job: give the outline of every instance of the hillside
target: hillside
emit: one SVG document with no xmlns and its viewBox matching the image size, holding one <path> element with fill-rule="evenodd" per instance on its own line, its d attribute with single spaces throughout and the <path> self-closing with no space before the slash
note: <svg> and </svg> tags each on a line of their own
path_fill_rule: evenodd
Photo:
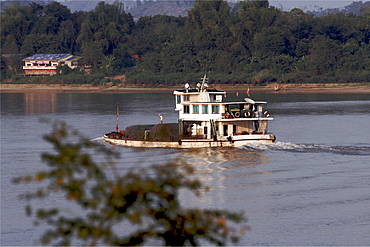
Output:
<svg viewBox="0 0 370 247">
<path fill-rule="evenodd" d="M 26 83 L 26 78 L 22 78 L 23 68 L 21 59 L 36 54 L 50 54 L 67 53 L 83 57 L 81 64 L 89 68 L 90 75 L 82 75 L 81 71 L 58 69 L 58 75 L 49 79 L 55 83 L 66 80 L 70 84 L 104 84 L 108 82 L 107 76 L 126 74 L 127 83 L 139 86 L 145 84 L 170 86 L 175 83 L 192 82 L 201 74 L 212 72 L 213 83 L 264 85 L 268 83 L 324 83 L 370 82 L 370 35 L 368 21 L 369 9 L 362 9 L 362 15 L 331 14 L 320 17 L 296 9 L 286 12 L 269 5 L 268 1 L 243 1 L 236 4 L 233 8 L 224 0 L 216 1 L 197 1 L 184 17 L 181 8 L 190 8 L 192 2 L 180 1 L 175 2 L 147 1 L 139 4 L 129 11 L 137 11 L 135 17 L 126 11 L 126 6 L 120 2 L 109 3 L 101 2 L 91 11 L 78 11 L 71 13 L 70 9 L 58 2 L 52 2 L 44 6 L 37 4 L 18 6 L 5 9 L 1 16 L 1 39 L 3 58 L 0 64 L 0 76 L 5 79 L 17 79 Z M 42 63 L 34 62 L 32 66 L 47 66 Z"/>
<path fill-rule="evenodd" d="M 346 6 L 342 9 L 336 8 L 321 9 L 312 11 L 307 11 L 307 13 L 311 13 L 315 15 L 316 16 L 324 16 L 330 14 L 335 14 L 339 13 L 348 14 L 354 13 L 352 14 L 360 15 L 362 12 L 364 8 L 370 8 L 370 1 L 365 2 L 359 1 L 355 2 L 352 2 L 352 4 Z"/>
<path fill-rule="evenodd" d="M 123 2 L 125 7 L 125 11 L 131 14 L 135 20 L 142 16 L 168 15 L 173 16 L 186 16 L 188 11 L 189 10 L 194 7 L 195 2 L 192 0 L 180 0 L 176 1 L 162 0 L 152 1 L 154 0 L 143 1 L 121 0 L 118 2 Z M 370 1 L 365 2 L 359 1 L 354 1 L 353 3 L 342 8 L 326 8 L 328 9 L 321 8 L 311 11 L 306 12 L 318 16 L 324 16 L 328 14 L 344 13 L 345 14 L 353 13 L 359 15 L 363 7 L 370 7 Z M 94 0 L 90 1 L 82 0 L 72 0 L 70 1 L 59 1 L 64 5 L 70 9 L 72 13 L 78 11 L 87 11 L 93 10 L 100 1 L 101 0 Z M 13 6 L 14 2 L 18 4 L 26 5 L 32 2 L 44 5 L 50 1 L 43 1 L 39 0 L 31 1 L 12 1 L 1 1 L 0 4 L 1 8 L 6 7 Z M 116 1 L 111 0 L 105 0 L 104 2 L 111 4 Z M 229 2 L 230 7 L 231 6 L 235 5 L 235 2 Z"/>
<path fill-rule="evenodd" d="M 189 10 L 194 7 L 194 1 L 190 0 L 181 0 L 179 1 L 146 1 L 142 3 L 140 1 L 136 2 L 136 6 L 128 9 L 127 11 L 132 14 L 135 19 L 142 16 L 166 15 L 179 17 L 177 16 L 186 16 L 188 11 Z"/>
</svg>

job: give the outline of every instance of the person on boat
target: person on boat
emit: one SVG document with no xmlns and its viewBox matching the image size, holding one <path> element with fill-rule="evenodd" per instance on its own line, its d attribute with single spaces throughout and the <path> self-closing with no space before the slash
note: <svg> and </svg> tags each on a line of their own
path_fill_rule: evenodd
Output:
<svg viewBox="0 0 370 247">
<path fill-rule="evenodd" d="M 190 136 L 192 132 L 193 124 L 191 124 L 187 125 L 187 126 L 185 135 L 188 136 Z"/>
<path fill-rule="evenodd" d="M 232 118 L 232 116 L 229 110 L 229 108 L 226 104 L 225 109 L 225 118 L 227 119 Z"/>
<path fill-rule="evenodd" d="M 254 110 L 253 117 L 255 118 L 259 118 L 259 113 L 256 106 L 253 106 L 253 112 Z M 254 120 L 253 123 L 254 121 L 255 132 L 257 132 L 259 128 L 259 120 Z"/>
<path fill-rule="evenodd" d="M 162 125 L 164 117 L 162 114 L 158 114 L 158 115 L 160 119 L 160 122 Z"/>
</svg>

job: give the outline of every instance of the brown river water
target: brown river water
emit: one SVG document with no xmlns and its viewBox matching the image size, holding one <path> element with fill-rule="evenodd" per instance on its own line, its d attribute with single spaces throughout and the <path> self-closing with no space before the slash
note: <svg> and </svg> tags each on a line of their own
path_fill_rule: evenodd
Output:
<svg viewBox="0 0 370 247">
<path fill-rule="evenodd" d="M 245 212 L 250 227 L 238 245 L 249 246 L 364 246 L 370 244 L 370 94 L 276 94 L 252 93 L 252 99 L 268 101 L 267 109 L 275 120 L 269 125 L 269 132 L 276 135 L 277 141 L 269 145 L 253 144 L 240 148 L 224 148 L 188 150 L 164 149 L 146 149 L 123 147 L 111 147 L 120 153 L 119 168 L 122 173 L 133 167 L 143 167 L 179 159 L 194 165 L 196 172 L 195 176 L 211 189 L 198 198 L 187 192 L 182 193 L 181 202 L 184 207 L 214 208 Z M 24 210 L 25 202 L 17 198 L 20 193 L 34 189 L 34 184 L 14 185 L 11 178 L 32 173 L 47 168 L 40 160 L 40 154 L 52 148 L 42 140 L 42 135 L 50 131 L 51 127 L 38 121 L 43 117 L 65 121 L 93 140 L 103 144 L 102 135 L 114 130 L 116 103 L 120 106 L 119 126 L 123 130 L 127 125 L 157 123 L 159 113 L 164 115 L 164 122 L 177 122 L 177 114 L 174 110 L 174 96 L 169 93 L 132 93 L 128 94 L 80 93 L 1 93 L 1 246 L 35 246 L 40 235 L 47 229 L 47 225 L 33 226 L 33 219 L 26 216 Z M 35 202 L 35 206 L 59 205 L 68 213 L 75 215 L 79 213 L 65 203 L 63 197 L 54 197 L 44 202 Z M 227 100 L 242 100 L 245 95 L 227 94 Z"/>
</svg>

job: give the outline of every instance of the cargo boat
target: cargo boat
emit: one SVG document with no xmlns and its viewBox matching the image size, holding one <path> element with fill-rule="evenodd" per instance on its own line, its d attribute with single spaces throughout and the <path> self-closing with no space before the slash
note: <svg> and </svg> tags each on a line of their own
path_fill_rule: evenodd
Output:
<svg viewBox="0 0 370 247">
<path fill-rule="evenodd" d="M 118 123 L 115 132 L 108 133 L 104 135 L 104 140 L 113 145 L 137 147 L 182 148 L 226 147 L 240 147 L 252 142 L 272 143 L 276 140 L 275 135 L 268 133 L 267 130 L 268 122 L 273 120 L 269 112 L 262 108 L 268 102 L 262 101 L 256 101 L 250 98 L 246 98 L 241 102 L 223 102 L 227 92 L 208 88 L 208 79 L 205 75 L 197 85 L 192 88 L 187 82 L 184 88 L 173 92 L 176 102 L 176 110 L 179 115 L 177 123 L 162 123 L 163 117 L 159 114 L 160 119 L 160 123 L 151 125 L 135 125 L 127 127 L 126 130 L 118 131 Z"/>
</svg>

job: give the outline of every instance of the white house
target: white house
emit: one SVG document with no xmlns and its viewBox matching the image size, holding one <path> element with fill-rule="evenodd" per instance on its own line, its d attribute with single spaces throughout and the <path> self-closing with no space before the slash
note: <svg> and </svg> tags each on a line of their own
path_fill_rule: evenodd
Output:
<svg viewBox="0 0 370 247">
<path fill-rule="evenodd" d="M 26 75 L 33 76 L 31 75 L 42 76 L 49 75 L 53 75 L 57 74 L 57 65 L 66 65 L 73 69 L 79 66 L 78 61 L 83 57 L 76 56 L 69 54 L 63 53 L 65 54 L 36 54 L 27 58 L 23 59 L 24 63 L 23 69 Z"/>
</svg>

